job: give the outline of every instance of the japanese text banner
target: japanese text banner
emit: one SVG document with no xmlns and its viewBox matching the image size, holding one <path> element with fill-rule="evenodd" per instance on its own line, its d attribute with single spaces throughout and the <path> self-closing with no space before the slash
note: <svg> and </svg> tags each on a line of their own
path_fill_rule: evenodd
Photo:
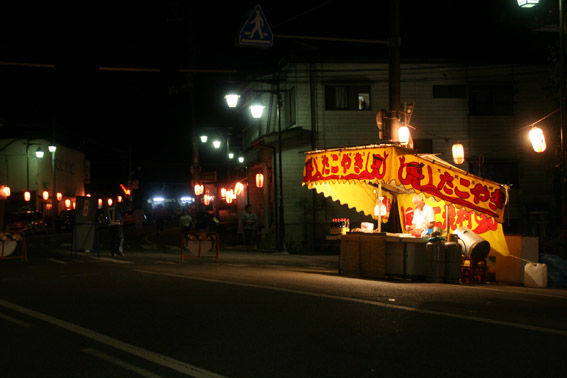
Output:
<svg viewBox="0 0 567 378">
<path fill-rule="evenodd" d="M 439 159 L 426 159 L 414 154 L 408 153 L 395 147 L 361 147 L 320 151 L 307 153 L 304 169 L 303 184 L 310 186 L 316 183 L 325 182 L 372 182 L 376 184 L 380 182 L 402 188 L 407 192 L 420 192 L 428 196 L 433 196 L 451 203 L 458 207 L 465 207 L 477 213 L 482 213 L 494 218 L 501 223 L 503 219 L 507 193 L 502 185 L 464 172 Z"/>
</svg>

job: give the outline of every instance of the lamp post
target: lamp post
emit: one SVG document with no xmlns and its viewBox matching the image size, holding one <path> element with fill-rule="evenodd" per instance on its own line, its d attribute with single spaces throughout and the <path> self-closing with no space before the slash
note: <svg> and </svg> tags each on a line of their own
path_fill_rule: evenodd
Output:
<svg viewBox="0 0 567 378">
<path fill-rule="evenodd" d="M 561 204 L 561 231 L 560 238 L 563 243 L 567 242 L 567 176 L 566 178 L 567 171 L 566 167 L 567 159 L 566 133 L 567 121 L 567 97 L 566 82 L 564 28 L 565 30 L 563 8 L 563 0 L 558 0 L 558 11 L 559 15 L 558 20 L 559 44 L 560 85 L 560 92 L 559 96 L 560 104 L 559 108 L 560 110 L 560 163 L 559 172 L 560 176 Z M 517 0 L 518 4 L 521 8 L 530 8 L 538 4 L 540 0 Z"/>
<path fill-rule="evenodd" d="M 57 205 L 56 184 L 55 161 L 55 156 L 57 148 L 54 144 L 48 145 L 48 149 L 51 153 L 51 157 L 52 179 L 52 212 L 54 222 L 58 212 Z"/>
</svg>

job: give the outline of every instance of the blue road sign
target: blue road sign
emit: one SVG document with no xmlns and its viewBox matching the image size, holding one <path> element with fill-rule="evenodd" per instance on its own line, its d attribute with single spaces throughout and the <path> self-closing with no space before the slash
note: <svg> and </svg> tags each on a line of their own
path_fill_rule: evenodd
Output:
<svg viewBox="0 0 567 378">
<path fill-rule="evenodd" d="M 242 28 L 239 35 L 239 41 L 240 45 L 271 47 L 273 44 L 273 34 L 261 8 L 260 5 L 256 5 L 256 6 L 249 16 Z"/>
</svg>

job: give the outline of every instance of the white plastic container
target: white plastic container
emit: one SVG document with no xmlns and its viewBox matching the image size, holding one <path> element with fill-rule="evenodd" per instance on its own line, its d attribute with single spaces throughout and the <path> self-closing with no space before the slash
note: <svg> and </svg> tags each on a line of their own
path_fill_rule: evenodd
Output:
<svg viewBox="0 0 567 378">
<path fill-rule="evenodd" d="M 538 263 L 527 263 L 524 267 L 524 287 L 531 287 L 546 288 L 547 286 L 548 270 L 546 264 Z"/>
</svg>

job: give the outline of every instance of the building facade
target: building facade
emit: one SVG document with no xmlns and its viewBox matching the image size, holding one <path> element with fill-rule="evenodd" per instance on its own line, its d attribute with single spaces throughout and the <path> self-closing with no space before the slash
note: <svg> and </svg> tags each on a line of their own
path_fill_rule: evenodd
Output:
<svg viewBox="0 0 567 378">
<path fill-rule="evenodd" d="M 413 107 L 410 123 L 415 152 L 439 154 L 441 158 L 453 164 L 451 149 L 454 143 L 464 144 L 465 162 L 458 167 L 480 176 L 511 186 L 510 196 L 504 229 L 506 233 L 539 236 L 542 241 L 552 240 L 558 233 L 561 216 L 558 212 L 560 198 L 557 167 L 560 161 L 559 118 L 557 112 L 539 124 L 546 134 L 548 149 L 542 153 L 534 152 L 528 139 L 529 125 L 558 109 L 557 92 L 547 66 L 535 65 L 503 65 L 477 66 L 450 64 L 402 64 L 401 69 L 401 102 Z M 251 120 L 244 129 L 244 144 L 248 150 L 249 183 L 254 182 L 255 173 L 263 172 L 266 178 L 264 187 L 260 189 L 249 185 L 249 200 L 262 214 L 265 241 L 276 242 L 280 236 L 287 250 L 320 251 L 325 248 L 324 240 L 329 231 L 332 218 L 343 217 L 350 218 L 350 224 L 370 219 L 364 215 L 312 192 L 301 185 L 305 151 L 381 143 L 377 119 L 389 106 L 389 73 L 387 64 L 320 63 L 297 63 L 288 65 L 274 75 L 255 82 L 249 86 L 245 96 L 264 103 L 268 111 L 258 120 Z"/>
<path fill-rule="evenodd" d="M 40 139 L 0 139 L 0 185 L 9 187 L 11 194 L 6 200 L 6 213 L 17 212 L 24 210 L 36 210 L 41 212 L 45 215 L 53 214 L 52 210 L 54 203 L 58 213 L 68 207 L 72 207 L 76 197 L 85 195 L 85 184 L 89 178 L 89 166 L 82 152 L 59 145 L 53 153 L 49 151 L 49 141 Z M 38 150 L 43 152 L 43 157 L 39 157 L 35 154 Z M 29 199 L 25 197 L 25 192 L 29 192 Z"/>
</svg>

